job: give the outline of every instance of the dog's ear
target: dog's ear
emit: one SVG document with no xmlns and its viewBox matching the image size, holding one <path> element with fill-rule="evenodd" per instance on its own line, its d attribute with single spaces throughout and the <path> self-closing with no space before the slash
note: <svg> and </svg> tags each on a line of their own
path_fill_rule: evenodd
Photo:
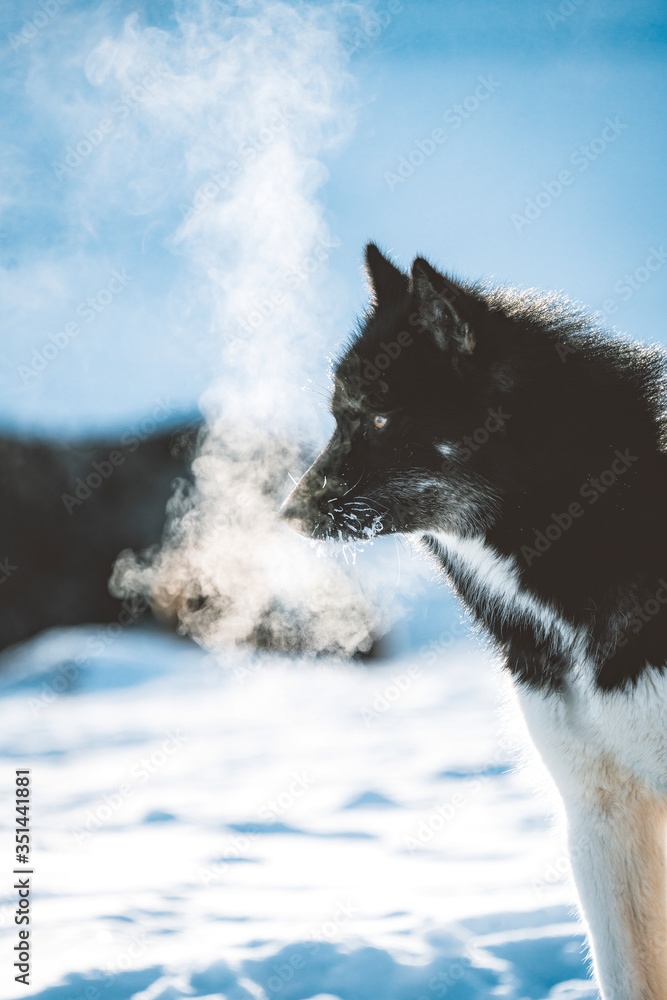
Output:
<svg viewBox="0 0 667 1000">
<path fill-rule="evenodd" d="M 384 256 L 375 244 L 369 243 L 365 249 L 365 261 L 368 278 L 375 305 L 380 306 L 392 304 L 405 297 L 409 290 L 409 281 L 408 276 L 397 268 L 388 258 Z"/>
<path fill-rule="evenodd" d="M 411 279 L 412 289 L 417 305 L 419 318 L 419 325 L 428 332 L 439 349 L 463 355 L 471 355 L 475 348 L 475 337 L 468 324 L 461 316 L 455 304 L 457 299 L 461 299 L 462 291 L 454 283 L 434 269 L 425 259 L 417 257 L 413 263 Z"/>
</svg>

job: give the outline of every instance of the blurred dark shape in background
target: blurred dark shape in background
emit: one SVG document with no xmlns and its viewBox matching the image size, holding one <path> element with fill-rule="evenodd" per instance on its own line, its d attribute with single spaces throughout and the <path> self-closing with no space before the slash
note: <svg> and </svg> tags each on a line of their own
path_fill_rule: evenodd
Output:
<svg viewBox="0 0 667 1000">
<path fill-rule="evenodd" d="M 50 627 L 115 622 L 125 625 L 151 616 L 145 601 L 124 602 L 112 596 L 107 586 L 116 557 L 124 549 L 142 550 L 160 542 L 165 521 L 165 509 L 177 479 L 191 480 L 191 463 L 202 421 L 198 418 L 161 433 L 125 433 L 117 441 L 110 438 L 93 442 L 65 443 L 14 436 L 0 436 L 0 457 L 2 542 L 0 548 L 0 649 L 23 641 Z"/>
<path fill-rule="evenodd" d="M 204 517 L 203 528 L 223 529 L 224 550 L 236 540 L 240 565 L 223 563 L 218 582 L 196 561 L 201 539 L 181 530 L 181 520 L 173 512 L 197 514 L 199 499 L 192 472 L 192 460 L 203 451 L 208 434 L 201 416 L 158 433 L 132 431 L 95 441 L 73 442 L 0 435 L 2 539 L 0 546 L 0 651 L 34 637 L 47 629 L 92 624 L 125 627 L 152 622 L 190 637 L 207 649 L 231 643 L 289 655 L 340 655 L 368 660 L 388 655 L 390 637 L 383 638 L 363 606 L 363 596 L 351 590 L 345 576 L 318 579 L 320 599 L 291 604 L 269 588 L 245 626 L 234 632 L 234 598 L 245 606 L 244 587 L 261 589 L 251 547 L 267 544 L 265 536 L 250 533 L 254 523 L 269 511 L 272 525 L 285 492 L 286 469 L 307 467 L 314 456 L 300 444 L 268 440 L 249 455 L 238 456 L 224 441 L 216 440 L 214 452 L 226 477 L 231 469 L 249 488 L 242 506 L 219 503 L 212 526 Z M 158 570 L 133 586 L 119 584 L 121 565 L 152 566 Z M 337 624 L 327 640 L 326 624 L 355 617 L 355 641 L 345 646 Z"/>
</svg>

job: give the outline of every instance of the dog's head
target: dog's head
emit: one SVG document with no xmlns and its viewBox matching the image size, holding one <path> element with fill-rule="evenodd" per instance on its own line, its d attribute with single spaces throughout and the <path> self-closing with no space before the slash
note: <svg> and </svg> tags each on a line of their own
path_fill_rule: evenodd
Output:
<svg viewBox="0 0 667 1000">
<path fill-rule="evenodd" d="M 410 278 L 392 264 L 372 243 L 366 249 L 366 264 L 373 302 L 362 328 L 336 366 L 331 408 L 337 424 L 331 440 L 283 504 L 282 515 L 294 528 L 314 538 L 364 539 L 379 534 L 445 531 L 465 535 L 484 529 L 494 517 L 493 469 L 501 467 L 508 412 L 503 410 L 512 378 L 497 361 L 497 345 L 490 345 L 484 331 L 488 307 L 480 295 L 439 273 L 420 257 L 414 261 Z"/>
</svg>

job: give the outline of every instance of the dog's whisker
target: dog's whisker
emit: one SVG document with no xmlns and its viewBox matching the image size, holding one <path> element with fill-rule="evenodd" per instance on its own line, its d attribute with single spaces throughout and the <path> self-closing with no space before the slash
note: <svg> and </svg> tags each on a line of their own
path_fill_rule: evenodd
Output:
<svg viewBox="0 0 667 1000">
<path fill-rule="evenodd" d="M 359 483 L 363 477 L 363 472 L 362 472 L 357 481 L 357 482 L 344 493 L 343 496 L 347 496 L 347 494 L 351 492 Z"/>
</svg>

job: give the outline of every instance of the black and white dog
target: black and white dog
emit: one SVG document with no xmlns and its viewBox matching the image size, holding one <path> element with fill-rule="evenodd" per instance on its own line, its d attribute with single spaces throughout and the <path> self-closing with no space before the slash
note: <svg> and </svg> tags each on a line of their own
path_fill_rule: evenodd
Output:
<svg viewBox="0 0 667 1000">
<path fill-rule="evenodd" d="M 556 297 L 489 289 L 452 280 L 418 257 L 408 278 L 370 243 L 365 252 L 374 305 L 336 367 L 332 409 L 337 425 L 331 440 L 285 502 L 282 516 L 308 536 L 349 540 L 397 532 L 421 535 L 473 617 L 490 633 L 512 675 L 529 730 L 562 795 L 567 811 L 573 868 L 591 939 L 595 965 L 605 1000 L 667 1000 L 667 478 L 663 414 L 663 359 L 660 353 L 605 336 L 581 312 Z"/>
</svg>

